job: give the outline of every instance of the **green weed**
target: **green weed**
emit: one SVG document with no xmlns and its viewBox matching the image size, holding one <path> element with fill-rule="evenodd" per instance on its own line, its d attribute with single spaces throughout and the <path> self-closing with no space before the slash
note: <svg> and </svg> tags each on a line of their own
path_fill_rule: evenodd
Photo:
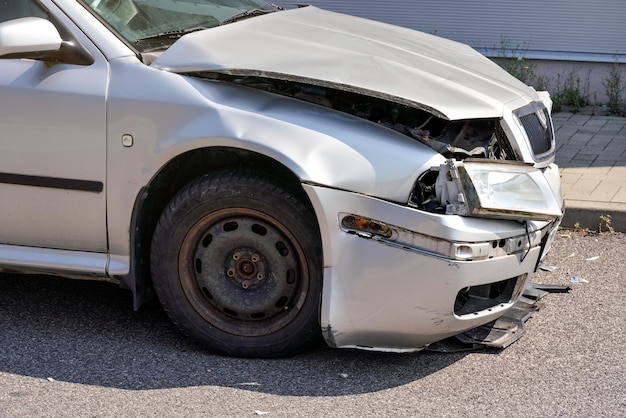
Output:
<svg viewBox="0 0 626 418">
<path fill-rule="evenodd" d="M 617 57 L 615 57 L 608 79 L 604 80 L 603 83 L 605 87 L 608 98 L 608 105 L 609 113 L 613 115 L 622 116 L 626 115 L 626 106 L 623 100 L 623 94 L 625 89 L 624 80 L 620 71 Z"/>
<path fill-rule="evenodd" d="M 554 110 L 559 111 L 563 105 L 568 105 L 570 109 L 573 113 L 576 113 L 589 103 L 589 73 L 585 81 L 583 80 L 579 74 L 579 69 L 575 68 L 562 79 L 560 74 L 557 75 L 556 87 L 554 92 L 552 93 L 554 104 Z"/>
<path fill-rule="evenodd" d="M 599 217 L 599 221 L 598 232 L 602 233 L 604 228 L 605 231 L 612 233 L 611 234 L 615 232 L 615 229 L 611 226 L 611 222 L 612 220 L 611 215 L 605 214 L 607 215 L 602 215 Z"/>
</svg>

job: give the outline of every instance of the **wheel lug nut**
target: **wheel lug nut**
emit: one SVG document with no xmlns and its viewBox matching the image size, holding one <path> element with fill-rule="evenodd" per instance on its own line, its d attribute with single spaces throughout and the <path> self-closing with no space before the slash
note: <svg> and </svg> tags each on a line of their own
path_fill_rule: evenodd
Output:
<svg viewBox="0 0 626 418">
<path fill-rule="evenodd" d="M 259 257 L 257 254 L 254 254 L 253 256 L 252 254 L 251 261 L 255 263 L 259 261 L 260 258 Z"/>
<path fill-rule="evenodd" d="M 229 269 L 227 272 L 227 275 L 230 277 L 234 277 L 235 275 L 235 271 L 233 269 Z"/>
<path fill-rule="evenodd" d="M 249 281 L 246 280 L 242 282 L 242 288 L 244 289 L 248 289 L 250 284 L 249 285 Z"/>
<path fill-rule="evenodd" d="M 264 275 L 262 273 L 258 273 L 257 275 L 257 279 L 260 281 L 262 281 L 264 279 Z"/>
<path fill-rule="evenodd" d="M 241 256 L 240 255 L 239 253 L 235 253 L 234 255 L 233 253 L 233 260 L 237 261 L 238 260 L 239 260 Z"/>
</svg>

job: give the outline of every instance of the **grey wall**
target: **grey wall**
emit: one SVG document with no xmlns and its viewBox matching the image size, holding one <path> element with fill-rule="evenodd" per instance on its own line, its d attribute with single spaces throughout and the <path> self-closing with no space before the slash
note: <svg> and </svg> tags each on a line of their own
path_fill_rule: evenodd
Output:
<svg viewBox="0 0 626 418">
<path fill-rule="evenodd" d="M 302 3 L 308 3 L 322 8 L 412 28 L 469 44 L 489 56 L 498 56 L 502 54 L 501 42 L 505 39 L 510 52 L 518 52 L 529 58 L 574 61 L 613 62 L 616 55 L 621 55 L 620 61 L 626 62 L 626 0 L 456 0 L 311 0 L 307 2 L 289 1 L 278 1 L 282 5 L 289 8 Z"/>
</svg>

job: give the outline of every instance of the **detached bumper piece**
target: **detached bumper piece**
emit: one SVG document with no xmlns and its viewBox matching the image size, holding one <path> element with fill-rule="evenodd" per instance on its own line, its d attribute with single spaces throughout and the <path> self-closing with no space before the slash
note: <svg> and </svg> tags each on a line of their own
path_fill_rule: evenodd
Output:
<svg viewBox="0 0 626 418">
<path fill-rule="evenodd" d="M 489 348 L 504 349 L 523 336 L 525 329 L 524 325 L 539 308 L 538 303 L 547 293 L 567 293 L 572 289 L 568 286 L 546 285 L 531 283 L 525 288 L 523 294 L 509 311 L 499 319 L 457 335 L 429 345 L 425 350 L 436 352 L 444 352 L 449 353 L 467 351 L 474 351 Z"/>
</svg>

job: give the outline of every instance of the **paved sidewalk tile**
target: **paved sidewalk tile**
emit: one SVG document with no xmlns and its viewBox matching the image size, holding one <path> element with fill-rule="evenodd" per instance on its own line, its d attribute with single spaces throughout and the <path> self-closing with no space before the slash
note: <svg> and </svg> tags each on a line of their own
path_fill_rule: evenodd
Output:
<svg viewBox="0 0 626 418">
<path fill-rule="evenodd" d="M 616 230 L 626 231 L 626 118 L 619 117 L 584 114 L 558 113 L 553 116 L 553 124 L 557 145 L 556 162 L 559 166 L 561 175 L 561 186 L 566 205 L 565 226 L 572 226 L 576 224 L 593 229 L 597 227 L 598 217 L 607 214 L 612 215 L 612 225 Z"/>
<path fill-rule="evenodd" d="M 618 203 L 622 203 L 626 204 L 626 187 L 621 187 L 614 197 L 613 198 L 613 202 Z"/>
</svg>

